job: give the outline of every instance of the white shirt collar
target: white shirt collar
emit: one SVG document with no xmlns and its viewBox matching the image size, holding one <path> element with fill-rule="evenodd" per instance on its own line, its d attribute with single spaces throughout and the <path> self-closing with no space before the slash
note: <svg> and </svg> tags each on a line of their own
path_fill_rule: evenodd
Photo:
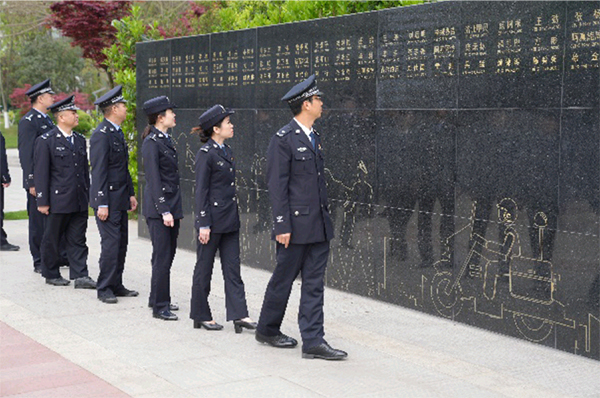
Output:
<svg viewBox="0 0 600 398">
<path fill-rule="evenodd" d="M 120 126 L 111 121 L 112 120 L 106 119 L 109 123 L 113 125 L 117 131 L 120 129 Z"/>
<path fill-rule="evenodd" d="M 39 110 L 35 108 L 31 108 L 33 109 L 38 112 L 38 113 L 44 117 L 49 118 L 48 114 L 45 113 L 40 111 L 41 110 Z"/>
<path fill-rule="evenodd" d="M 300 127 L 306 135 L 310 141 L 311 138 L 310 135 L 312 133 L 313 129 L 311 127 L 309 130 L 309 128 L 305 126 L 301 123 L 295 118 L 294 119 L 296 122 Z"/>
<path fill-rule="evenodd" d="M 73 132 L 71 132 L 71 135 L 67 135 L 58 125 L 56 126 L 58 130 L 62 133 L 64 137 L 68 138 L 72 136 L 73 134 Z"/>
</svg>

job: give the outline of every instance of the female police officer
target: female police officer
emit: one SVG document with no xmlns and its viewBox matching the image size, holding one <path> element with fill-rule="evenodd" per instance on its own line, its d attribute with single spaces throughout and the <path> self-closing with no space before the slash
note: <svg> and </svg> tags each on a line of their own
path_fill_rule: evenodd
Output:
<svg viewBox="0 0 600 398">
<path fill-rule="evenodd" d="M 153 310 L 153 317 L 164 320 L 178 320 L 177 316 L 171 312 L 178 309 L 177 305 L 171 304 L 170 289 L 170 270 L 176 250 L 180 221 L 183 217 L 177 154 L 173 143 L 167 131 L 176 125 L 173 108 L 177 107 L 165 96 L 161 96 L 149 100 L 144 103 L 143 108 L 148 118 L 148 125 L 142 135 L 143 140 L 142 153 L 146 183 L 143 200 L 143 214 L 146 218 L 153 247 L 152 260 L 152 272 L 149 305 Z"/>
<path fill-rule="evenodd" d="M 208 302 L 214 260 L 217 249 L 219 249 L 225 286 L 227 320 L 233 320 L 236 333 L 241 333 L 243 328 L 256 329 L 256 324 L 248 316 L 244 287 L 240 272 L 239 228 L 240 224 L 235 191 L 235 167 L 232 149 L 223 142 L 233 136 L 233 126 L 229 116 L 235 112 L 220 105 L 215 105 L 200 116 L 200 126 L 193 129 L 191 133 L 197 133 L 204 144 L 197 153 L 195 165 L 196 185 L 195 197 L 196 205 L 196 216 L 195 225 L 198 230 L 197 259 L 193 279 L 190 316 L 194 321 L 194 328 L 204 328 L 208 330 L 220 330 L 224 327 L 214 321 Z"/>
</svg>

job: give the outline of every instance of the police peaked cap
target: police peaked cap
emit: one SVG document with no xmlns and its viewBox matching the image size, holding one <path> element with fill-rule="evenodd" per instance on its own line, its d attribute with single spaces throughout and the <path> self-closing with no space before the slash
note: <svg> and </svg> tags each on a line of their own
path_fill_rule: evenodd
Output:
<svg viewBox="0 0 600 398">
<path fill-rule="evenodd" d="M 231 109 L 226 108 L 221 105 L 217 104 L 212 107 L 202 114 L 199 118 L 199 123 L 202 130 L 207 131 L 228 116 L 235 113 L 235 111 Z"/>
<path fill-rule="evenodd" d="M 47 93 L 55 94 L 51 87 L 50 82 L 51 84 L 50 79 L 47 79 L 42 82 L 36 84 L 28 89 L 25 94 L 32 99 L 42 94 Z"/>
<path fill-rule="evenodd" d="M 122 94 L 122 85 L 118 85 L 106 93 L 95 101 L 94 104 L 102 108 L 121 102 L 124 103 L 128 102 L 124 98 Z"/>
<path fill-rule="evenodd" d="M 178 108 L 175 104 L 171 102 L 167 96 L 160 96 L 151 99 L 143 103 L 143 109 L 146 115 L 150 115 L 159 113 L 169 109 Z"/>
<path fill-rule="evenodd" d="M 61 111 L 71 110 L 75 111 L 80 109 L 75 105 L 74 100 L 74 95 L 72 95 L 68 97 L 53 104 L 49 107 L 47 109 L 51 111 L 52 113 L 63 112 Z"/>
<path fill-rule="evenodd" d="M 299 83 L 290 89 L 281 99 L 283 101 L 287 101 L 291 105 L 296 102 L 305 100 L 315 95 L 323 95 L 323 93 L 317 88 L 315 79 L 315 75 L 313 74 L 305 80 Z"/>
</svg>

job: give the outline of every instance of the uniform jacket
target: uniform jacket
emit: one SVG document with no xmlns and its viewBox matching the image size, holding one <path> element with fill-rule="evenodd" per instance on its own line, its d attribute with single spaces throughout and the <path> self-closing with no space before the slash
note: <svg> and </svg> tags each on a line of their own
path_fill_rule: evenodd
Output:
<svg viewBox="0 0 600 398">
<path fill-rule="evenodd" d="M 314 149 L 309 139 L 297 123 L 293 120 L 281 129 L 272 138 L 268 147 L 267 160 L 267 180 L 273 212 L 273 220 L 274 224 L 273 237 L 280 234 L 291 233 L 291 244 L 303 244 L 327 241 L 333 239 L 333 227 L 328 210 L 328 203 L 326 185 L 324 177 L 324 162 L 320 137 L 315 130 L 316 149 Z"/>
<path fill-rule="evenodd" d="M 196 212 L 195 228 L 210 227 L 213 233 L 226 233 L 239 230 L 240 226 L 235 184 L 235 166 L 233 154 L 231 148 L 225 144 L 227 156 L 215 141 L 211 139 L 201 147 L 196 156 L 195 167 L 196 188 L 195 192 Z"/>
<path fill-rule="evenodd" d="M 87 211 L 89 196 L 89 168 L 85 136 L 73 131 L 74 141 L 73 147 L 58 128 L 54 127 L 53 129 L 39 137 L 36 141 L 34 155 L 34 185 L 36 189 L 37 206 L 50 206 L 50 213 L 70 213 Z"/>
<path fill-rule="evenodd" d="M 20 162 L 23 173 L 23 188 L 28 189 L 34 186 L 34 180 L 33 176 L 34 168 L 34 150 L 36 138 L 50 131 L 55 125 L 49 117 L 44 117 L 38 110 L 32 109 L 19 121 L 18 130 L 18 146 Z"/>
<path fill-rule="evenodd" d="M 90 206 L 96 209 L 100 206 L 108 206 L 109 210 L 130 210 L 130 197 L 135 195 L 132 180 L 128 168 L 128 148 L 122 132 L 116 129 L 106 118 L 94 131 L 91 137 L 90 142 L 91 183 L 90 198 Z"/>
<path fill-rule="evenodd" d="M 172 142 L 168 139 L 166 135 L 152 126 L 152 130 L 144 140 L 142 146 L 142 155 L 145 173 L 145 183 L 143 206 L 143 215 L 148 218 L 162 218 L 163 213 L 169 212 L 173 215 L 174 219 L 183 219 L 181 191 L 180 193 L 180 178 L 178 168 L 178 159 L 176 150 Z"/>
<path fill-rule="evenodd" d="M 9 172 L 7 159 L 5 139 L 3 135 L 0 132 L 0 183 L 11 183 L 11 178 Z"/>
</svg>

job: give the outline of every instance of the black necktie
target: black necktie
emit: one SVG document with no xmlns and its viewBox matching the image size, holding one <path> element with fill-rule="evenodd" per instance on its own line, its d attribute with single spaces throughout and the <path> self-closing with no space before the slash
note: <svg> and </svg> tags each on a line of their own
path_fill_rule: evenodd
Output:
<svg viewBox="0 0 600 398">
<path fill-rule="evenodd" d="M 71 146 L 71 148 L 74 148 L 74 142 L 73 135 L 72 135 L 68 137 L 67 138 L 67 139 Z"/>
<path fill-rule="evenodd" d="M 315 149 L 316 141 L 314 133 L 311 130 L 310 136 L 310 140 L 313 147 L 313 149 Z"/>
</svg>

